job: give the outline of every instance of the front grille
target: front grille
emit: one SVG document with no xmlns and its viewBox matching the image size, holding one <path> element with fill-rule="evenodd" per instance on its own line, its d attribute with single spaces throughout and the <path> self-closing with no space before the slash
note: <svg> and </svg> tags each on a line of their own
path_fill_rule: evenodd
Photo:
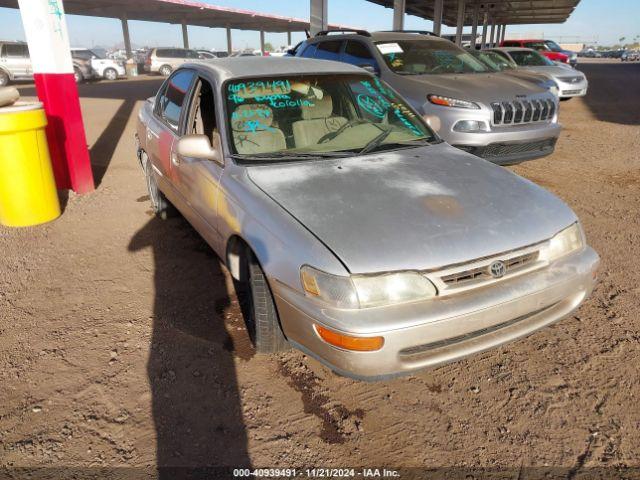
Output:
<svg viewBox="0 0 640 480">
<path fill-rule="evenodd" d="M 442 282 L 448 286 L 454 287 L 494 279 L 490 272 L 490 267 L 491 263 L 479 267 L 462 271 L 441 277 Z M 504 260 L 506 271 L 506 275 L 512 274 L 536 262 L 539 255 L 538 250 Z"/>
<path fill-rule="evenodd" d="M 479 155 L 484 158 L 501 157 L 513 155 L 537 152 L 543 153 L 554 149 L 557 139 L 552 138 L 534 142 L 516 143 L 505 144 L 499 143 L 491 144 L 484 148 L 482 154 Z"/>
<path fill-rule="evenodd" d="M 577 83 L 581 81 L 581 77 L 577 76 L 570 76 L 566 77 L 558 77 L 559 80 L 568 83 Z"/>
<path fill-rule="evenodd" d="M 493 112 L 493 125 L 511 125 L 535 122 L 547 121 L 551 121 L 555 115 L 556 109 L 555 101 L 551 99 L 544 99 L 540 100 L 530 100 L 507 102 L 495 102 L 491 104 Z"/>
</svg>

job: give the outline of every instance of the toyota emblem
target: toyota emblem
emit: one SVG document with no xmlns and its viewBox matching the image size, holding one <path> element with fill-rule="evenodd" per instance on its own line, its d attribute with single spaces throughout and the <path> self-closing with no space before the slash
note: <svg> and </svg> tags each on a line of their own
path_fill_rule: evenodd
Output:
<svg viewBox="0 0 640 480">
<path fill-rule="evenodd" d="M 507 272 L 507 268 L 504 262 L 502 261 L 495 261 L 497 262 L 493 262 L 490 266 L 490 271 L 491 275 L 495 278 L 501 278 L 505 276 Z"/>
</svg>

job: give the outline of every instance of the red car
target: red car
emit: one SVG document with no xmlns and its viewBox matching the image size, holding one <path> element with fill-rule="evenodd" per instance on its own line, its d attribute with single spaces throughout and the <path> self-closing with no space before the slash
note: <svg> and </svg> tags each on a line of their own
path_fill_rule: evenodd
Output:
<svg viewBox="0 0 640 480">
<path fill-rule="evenodd" d="M 551 40 L 533 39 L 524 39 L 522 40 L 508 40 L 504 41 L 499 45 L 502 47 L 515 47 L 530 48 L 538 51 L 551 60 L 563 63 L 567 63 L 573 66 L 577 63 L 577 54 L 573 52 L 562 49 L 557 43 Z"/>
</svg>

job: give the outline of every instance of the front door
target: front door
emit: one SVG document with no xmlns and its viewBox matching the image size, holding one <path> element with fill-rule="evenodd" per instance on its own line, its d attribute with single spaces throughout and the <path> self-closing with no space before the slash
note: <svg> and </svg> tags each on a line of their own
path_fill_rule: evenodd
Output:
<svg viewBox="0 0 640 480">
<path fill-rule="evenodd" d="M 224 169 L 223 164 L 207 159 L 184 157 L 177 154 L 177 141 L 173 147 L 173 166 L 175 174 L 175 182 L 180 195 L 188 202 L 192 215 L 190 221 L 213 248 L 218 250 L 221 239 L 219 234 L 217 217 L 220 179 Z M 183 131 L 185 135 L 206 135 L 214 146 L 221 149 L 218 141 L 215 108 L 215 101 L 213 89 L 209 81 L 203 78 L 198 78 L 192 90 L 188 112 L 184 117 Z"/>
</svg>

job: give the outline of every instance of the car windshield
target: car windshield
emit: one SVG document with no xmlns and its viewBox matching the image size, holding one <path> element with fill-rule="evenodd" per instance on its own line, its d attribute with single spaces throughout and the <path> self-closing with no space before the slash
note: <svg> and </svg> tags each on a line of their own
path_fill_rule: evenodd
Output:
<svg viewBox="0 0 640 480">
<path fill-rule="evenodd" d="M 450 42 L 438 40 L 421 40 L 418 39 L 394 42 L 376 42 L 377 47 L 389 67 L 396 73 L 406 75 L 483 73 L 490 71 L 488 67 L 474 57 L 469 53 Z"/>
<path fill-rule="evenodd" d="M 522 66 L 552 66 L 555 64 L 550 60 L 536 51 L 532 50 L 517 50 L 508 52 L 517 65 Z"/>
<path fill-rule="evenodd" d="M 286 77 L 267 77 L 227 82 L 225 87 L 227 108 L 226 113 L 231 139 L 231 148 L 237 158 L 257 161 L 282 161 L 307 157 L 348 156 L 382 150 L 413 147 L 435 141 L 436 137 L 422 119 L 387 85 L 380 80 L 366 75 L 303 75 Z"/>
<path fill-rule="evenodd" d="M 497 72 L 501 71 L 510 70 L 517 68 L 517 64 L 498 53 L 484 50 L 482 51 L 472 50 L 469 52 L 477 58 L 492 70 Z"/>
</svg>

